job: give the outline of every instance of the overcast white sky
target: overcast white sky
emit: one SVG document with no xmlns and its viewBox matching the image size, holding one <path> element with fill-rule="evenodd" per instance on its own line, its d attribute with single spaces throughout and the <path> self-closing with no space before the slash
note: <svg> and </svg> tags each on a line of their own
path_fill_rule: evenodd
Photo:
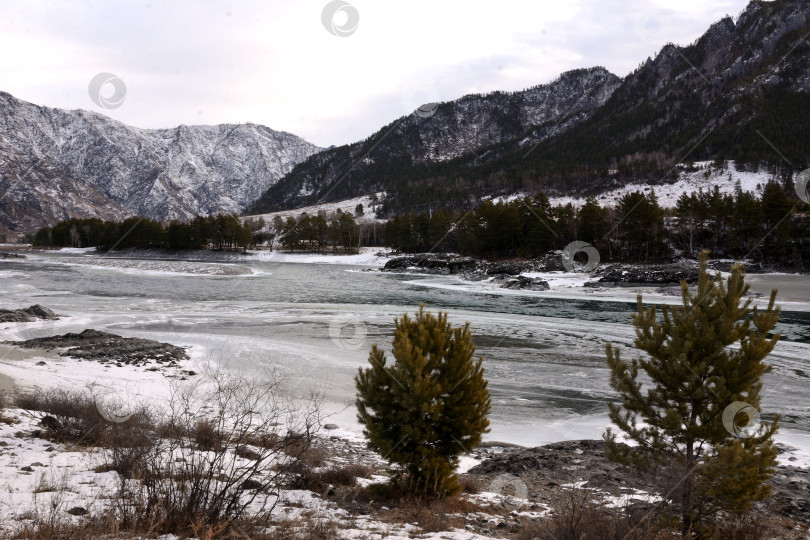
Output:
<svg viewBox="0 0 810 540">
<path fill-rule="evenodd" d="M 748 2 L 744 0 L 487 0 L 347 0 L 360 18 L 353 34 L 343 37 L 331 34 L 321 21 L 327 0 L 147 1 L 104 0 L 4 1 L 0 5 L 0 89 L 40 105 L 95 110 L 137 127 L 152 128 L 191 124 L 252 122 L 291 132 L 323 147 L 363 139 L 387 123 L 411 111 L 424 102 L 453 100 L 467 93 L 520 89 L 549 82 L 565 70 L 600 65 L 623 77 L 668 42 L 688 45 L 725 14 L 736 17 Z M 89 99 L 88 84 L 99 71 L 115 74 L 126 83 L 127 93 L 122 106 L 107 111 Z M 334 24 L 345 27 L 351 16 L 348 8 L 335 13 Z M 101 92 L 113 94 L 109 84 Z"/>
</svg>

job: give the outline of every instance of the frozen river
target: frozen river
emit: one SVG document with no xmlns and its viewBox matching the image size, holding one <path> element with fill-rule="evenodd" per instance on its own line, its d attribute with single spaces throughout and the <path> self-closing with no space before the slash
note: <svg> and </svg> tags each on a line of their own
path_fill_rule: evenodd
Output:
<svg viewBox="0 0 810 540">
<path fill-rule="evenodd" d="M 0 286 L 3 307 L 20 307 L 38 303 L 70 316 L 53 325 L 33 325 L 14 336 L 7 327 L 2 331 L 5 339 L 17 339 L 91 328 L 192 346 L 197 360 L 219 363 L 247 375 L 271 367 L 282 376 L 287 393 L 304 397 L 312 387 L 323 395 L 325 409 L 333 415 L 328 421 L 359 432 L 354 416 L 354 373 L 365 364 L 371 344 L 390 345 L 394 317 L 413 310 L 423 301 L 430 310 L 445 309 L 454 325 L 470 321 L 474 339 L 484 362 L 493 402 L 490 439 L 534 445 L 557 440 L 600 437 L 608 423 L 606 402 L 613 398 L 604 361 L 604 345 L 609 341 L 628 347 L 634 336 L 629 317 L 635 306 L 626 302 L 545 296 L 541 293 L 505 294 L 473 287 L 450 276 L 421 276 L 383 273 L 358 266 L 248 262 L 227 265 L 227 275 L 217 275 L 224 266 L 208 263 L 113 261 L 60 254 L 33 254 L 23 261 L 0 261 Z M 810 312 L 784 311 L 779 329 L 783 337 L 769 361 L 775 366 L 764 383 L 763 419 L 780 413 L 782 426 L 797 433 L 810 433 Z"/>
</svg>

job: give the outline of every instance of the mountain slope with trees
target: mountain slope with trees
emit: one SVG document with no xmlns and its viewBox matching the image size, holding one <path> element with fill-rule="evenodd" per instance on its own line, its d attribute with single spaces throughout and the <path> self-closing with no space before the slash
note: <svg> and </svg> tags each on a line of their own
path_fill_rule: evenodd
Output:
<svg viewBox="0 0 810 540">
<path fill-rule="evenodd" d="M 348 198 L 357 193 L 363 194 L 382 190 L 395 179 L 403 182 L 436 164 L 453 163 L 460 159 L 483 163 L 490 159 L 485 149 L 493 145 L 524 138 L 530 133 L 538 141 L 551 137 L 581 122 L 608 99 L 619 83 L 619 78 L 601 67 L 566 72 L 555 81 L 519 92 L 496 92 L 484 95 L 469 95 L 455 101 L 440 103 L 433 108 L 426 106 L 385 126 L 364 141 L 329 149 L 314 155 L 299 165 L 279 183 L 271 187 L 250 209 L 253 214 Z"/>
<path fill-rule="evenodd" d="M 381 213 L 391 216 L 400 212 L 473 207 L 483 196 L 538 192 L 586 195 L 634 182 L 661 183 L 675 181 L 674 164 L 694 160 L 735 160 L 741 168 L 765 167 L 777 177 L 789 177 L 810 164 L 810 62 L 810 0 L 754 1 L 735 19 L 724 17 L 693 43 L 685 47 L 668 44 L 624 78 L 605 100 L 573 121 L 570 115 L 523 126 L 524 130 L 467 152 L 414 160 L 408 141 L 398 134 L 403 126 L 418 126 L 417 133 L 443 129 L 447 122 L 441 113 L 424 119 L 416 115 L 386 128 L 363 142 L 321 153 L 304 162 L 262 196 L 251 210 L 291 208 L 316 201 L 353 197 L 375 190 L 388 193 Z M 498 103 L 499 113 L 518 119 L 507 103 Z M 472 114 L 466 118 L 472 131 L 481 128 Z M 457 102 L 438 107 L 456 111 Z"/>
</svg>

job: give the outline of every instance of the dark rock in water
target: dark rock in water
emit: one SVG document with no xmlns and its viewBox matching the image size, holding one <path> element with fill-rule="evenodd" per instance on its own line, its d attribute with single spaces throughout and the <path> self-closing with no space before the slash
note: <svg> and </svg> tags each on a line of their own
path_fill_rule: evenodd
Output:
<svg viewBox="0 0 810 540">
<path fill-rule="evenodd" d="M 430 255 L 418 256 L 412 256 L 398 257 L 390 259 L 383 268 L 383 271 L 405 271 L 412 270 L 420 272 L 451 274 L 456 274 L 471 269 L 475 268 L 478 263 L 474 259 L 468 258 L 456 258 L 437 255 Z"/>
<path fill-rule="evenodd" d="M 502 286 L 501 288 L 526 290 L 543 291 L 551 289 L 547 281 L 537 278 L 532 278 L 524 276 L 518 276 L 515 278 L 508 279 Z"/>
<path fill-rule="evenodd" d="M 526 270 L 526 261 L 521 262 L 508 262 L 492 263 L 488 265 L 485 271 L 486 275 L 495 275 L 504 274 L 513 276 L 517 276 Z"/>
<path fill-rule="evenodd" d="M 595 274 L 600 277 L 591 286 L 607 285 L 620 286 L 676 284 L 685 281 L 689 283 L 697 283 L 698 273 L 696 265 L 674 264 L 648 265 L 643 266 L 627 265 L 611 265 L 598 270 Z"/>
<path fill-rule="evenodd" d="M 414 259 L 411 257 L 397 257 L 391 259 L 387 261 L 383 268 L 384 271 L 403 270 L 413 266 Z"/>
<path fill-rule="evenodd" d="M 335 424 L 326 424 L 323 426 L 325 430 L 334 430 L 339 428 L 339 426 Z"/>
<path fill-rule="evenodd" d="M 64 349 L 59 356 L 68 356 L 85 360 L 91 360 L 118 365 L 130 365 L 141 366 L 153 362 L 173 366 L 178 361 L 185 360 L 189 358 L 183 348 L 169 344 L 141 338 L 126 338 L 114 334 L 88 329 L 78 334 L 70 333 L 59 336 L 31 339 L 18 344 L 25 348 Z"/>
<path fill-rule="evenodd" d="M 466 258 L 464 259 L 458 259 L 452 260 L 448 262 L 448 268 L 451 274 L 455 274 L 460 273 L 464 271 L 472 269 L 476 267 L 477 263 L 474 259 Z"/>
<path fill-rule="evenodd" d="M 67 510 L 67 513 L 74 516 L 84 516 L 88 514 L 88 510 L 86 508 L 77 506 Z"/>
<path fill-rule="evenodd" d="M 23 255 L 15 253 L 0 252 L 0 259 L 24 259 L 27 258 Z"/>
<path fill-rule="evenodd" d="M 60 317 L 49 309 L 37 304 L 24 309 L 12 310 L 0 309 L 0 322 L 34 322 L 38 320 L 56 320 Z"/>
</svg>

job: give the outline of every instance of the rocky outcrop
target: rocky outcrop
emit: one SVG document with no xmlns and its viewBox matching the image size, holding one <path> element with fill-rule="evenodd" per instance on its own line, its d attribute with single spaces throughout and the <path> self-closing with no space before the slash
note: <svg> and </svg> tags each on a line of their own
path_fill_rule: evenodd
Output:
<svg viewBox="0 0 810 540">
<path fill-rule="evenodd" d="M 60 317 L 49 309 L 37 304 L 24 309 L 12 310 L 0 309 L 0 322 L 4 323 L 15 322 L 34 322 L 38 320 L 56 320 Z"/>
<path fill-rule="evenodd" d="M 489 279 L 506 289 L 543 291 L 549 290 L 550 286 L 547 281 L 537 278 L 533 278 L 521 275 L 526 272 L 551 271 L 550 269 L 563 269 L 560 261 L 555 262 L 559 258 L 559 254 L 551 253 L 542 259 L 502 261 L 492 262 L 471 258 L 459 258 L 443 255 L 418 255 L 392 258 L 385 265 L 382 271 L 446 274 L 460 274 L 463 279 L 471 281 L 478 281 Z"/>
<path fill-rule="evenodd" d="M 183 348 L 169 344 L 141 338 L 126 338 L 113 334 L 91 329 L 87 329 L 80 333 L 68 333 L 64 335 L 32 339 L 14 344 L 26 348 L 61 349 L 60 356 L 67 356 L 84 360 L 92 360 L 105 364 L 142 366 L 153 363 L 174 367 L 181 361 L 188 360 L 188 356 Z"/>
</svg>

